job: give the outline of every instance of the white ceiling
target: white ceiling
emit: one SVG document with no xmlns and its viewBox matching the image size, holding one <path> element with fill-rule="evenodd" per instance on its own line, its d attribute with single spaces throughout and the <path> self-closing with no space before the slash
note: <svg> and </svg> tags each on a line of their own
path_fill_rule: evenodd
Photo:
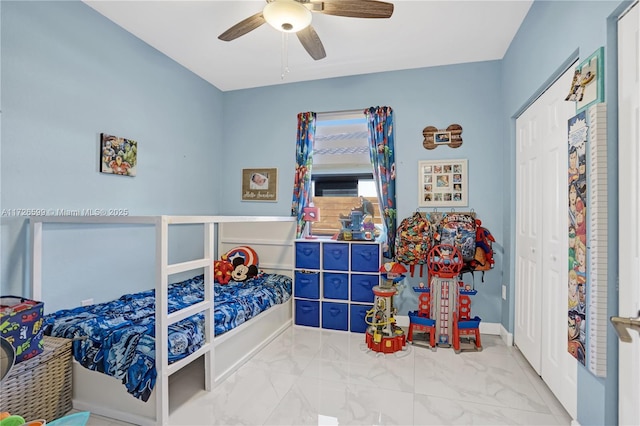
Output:
<svg viewBox="0 0 640 426">
<path fill-rule="evenodd" d="M 471 62 L 501 59 L 531 6 L 533 0 L 471 1 L 445 0 L 395 0 L 393 16 L 389 19 L 355 19 L 314 13 L 312 24 L 323 43 L 328 57 L 318 61 L 312 60 L 293 33 L 288 38 L 288 73 L 282 79 L 283 45 L 281 33 L 266 24 L 231 42 L 220 41 L 217 36 L 236 23 L 262 10 L 266 1 L 176 0 L 84 0 L 88 5 L 109 19 L 220 89 L 224 91 L 343 76 Z"/>
</svg>

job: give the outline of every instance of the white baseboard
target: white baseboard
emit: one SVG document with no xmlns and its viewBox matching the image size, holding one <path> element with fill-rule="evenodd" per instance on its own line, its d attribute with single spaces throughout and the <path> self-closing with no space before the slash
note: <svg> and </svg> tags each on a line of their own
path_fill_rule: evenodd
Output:
<svg viewBox="0 0 640 426">
<path fill-rule="evenodd" d="M 508 346 L 512 346 L 513 344 L 513 334 L 507 331 L 501 323 L 500 326 L 500 331 L 499 335 L 500 335 L 504 343 Z"/>
<path fill-rule="evenodd" d="M 483 334 L 494 335 L 498 335 L 502 337 L 503 341 L 509 345 L 511 344 L 513 340 L 511 334 L 506 331 L 503 326 L 499 323 L 490 323 L 480 322 L 480 333 Z M 409 327 L 410 323 L 408 315 L 399 316 L 395 316 L 397 326 L 403 327 Z M 511 343 L 507 343 L 507 340 L 504 339 L 506 334 L 510 339 Z"/>
</svg>

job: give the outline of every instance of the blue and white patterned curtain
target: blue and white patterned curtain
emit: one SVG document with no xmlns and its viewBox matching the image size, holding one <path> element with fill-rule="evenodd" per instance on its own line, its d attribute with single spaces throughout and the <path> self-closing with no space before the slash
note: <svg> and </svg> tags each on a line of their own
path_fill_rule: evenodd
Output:
<svg viewBox="0 0 640 426">
<path fill-rule="evenodd" d="M 316 127 L 316 113 L 312 112 L 298 113 L 298 119 L 296 149 L 296 164 L 291 215 L 297 217 L 297 221 L 296 238 L 300 238 L 304 231 L 306 222 L 303 219 L 303 209 L 309 205 L 310 201 L 310 189 L 313 149 L 313 144 Z"/>
<path fill-rule="evenodd" d="M 368 124 L 368 139 L 370 156 L 373 168 L 373 173 L 377 188 L 377 193 L 383 220 L 383 229 L 386 236 L 383 246 L 383 252 L 385 257 L 390 259 L 394 257 L 395 241 L 395 236 L 397 225 L 396 194 L 395 184 L 396 172 L 394 146 L 393 110 L 389 107 L 372 107 L 364 111 Z"/>
</svg>

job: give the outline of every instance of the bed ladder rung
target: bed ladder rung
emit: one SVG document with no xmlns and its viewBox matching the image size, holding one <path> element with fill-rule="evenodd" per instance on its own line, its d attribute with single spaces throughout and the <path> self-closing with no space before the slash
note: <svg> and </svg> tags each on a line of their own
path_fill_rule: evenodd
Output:
<svg viewBox="0 0 640 426">
<path fill-rule="evenodd" d="M 211 266 L 213 262 L 209 259 L 204 258 L 200 259 L 167 265 L 167 272 L 169 275 L 178 273 L 183 272 L 189 271 L 208 266 Z"/>
<path fill-rule="evenodd" d="M 205 344 L 198 349 L 198 350 L 186 357 L 167 366 L 167 370 L 168 376 L 176 372 L 184 367 L 205 353 L 211 350 L 213 347 L 212 343 L 205 343 Z"/>
<path fill-rule="evenodd" d="M 212 302 L 207 301 L 203 301 L 194 304 L 172 313 L 168 315 L 166 325 L 168 326 L 196 314 L 209 310 L 212 306 Z"/>
</svg>

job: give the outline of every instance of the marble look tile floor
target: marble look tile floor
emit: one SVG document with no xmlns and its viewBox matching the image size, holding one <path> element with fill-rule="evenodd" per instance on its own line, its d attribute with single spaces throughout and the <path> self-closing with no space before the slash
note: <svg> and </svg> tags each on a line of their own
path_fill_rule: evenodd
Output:
<svg viewBox="0 0 640 426">
<path fill-rule="evenodd" d="M 236 372 L 209 393 L 203 390 L 202 365 L 197 362 L 187 368 L 172 384 L 170 424 L 190 426 L 203 425 L 461 425 L 475 424 L 496 425 L 570 425 L 571 418 L 516 348 L 506 346 L 498 336 L 482 335 L 483 351 L 455 353 L 452 348 L 439 348 L 435 351 L 422 346 L 407 345 L 406 350 L 392 354 L 381 354 L 368 350 L 364 342 L 364 335 L 299 327 L 290 327 Z M 127 424 L 92 415 L 88 426 L 118 426 Z"/>
</svg>

